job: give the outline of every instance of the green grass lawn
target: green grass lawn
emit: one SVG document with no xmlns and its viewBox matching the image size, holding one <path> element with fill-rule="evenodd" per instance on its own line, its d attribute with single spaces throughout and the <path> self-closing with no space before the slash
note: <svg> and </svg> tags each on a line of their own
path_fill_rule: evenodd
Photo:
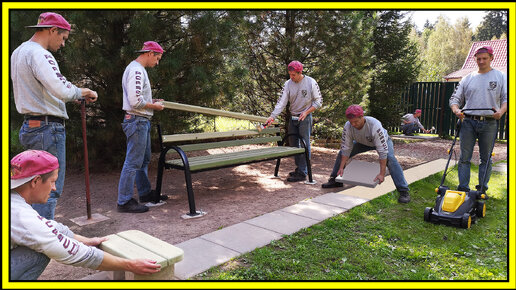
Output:
<svg viewBox="0 0 516 290">
<path fill-rule="evenodd" d="M 507 174 L 493 172 L 490 183 L 486 217 L 480 220 L 469 229 L 464 229 L 428 223 L 423 220 L 424 207 L 435 205 L 435 189 L 440 183 L 442 173 L 431 176 L 410 185 L 412 200 L 408 205 L 397 204 L 397 192 L 392 192 L 368 202 L 318 224 L 248 253 L 192 278 L 198 280 L 416 280 L 508 280 L 507 259 Z M 447 176 L 446 184 L 455 189 L 458 181 L 456 169 Z M 472 185 L 476 184 L 478 167 L 472 167 Z"/>
</svg>

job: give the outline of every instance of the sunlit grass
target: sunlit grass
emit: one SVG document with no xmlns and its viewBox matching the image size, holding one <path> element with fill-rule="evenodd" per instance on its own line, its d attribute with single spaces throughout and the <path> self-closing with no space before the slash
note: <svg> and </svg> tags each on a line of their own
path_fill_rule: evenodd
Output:
<svg viewBox="0 0 516 290">
<path fill-rule="evenodd" d="M 418 281 L 439 280 L 508 280 L 507 262 L 507 175 L 503 173 L 493 172 L 488 193 L 490 198 L 487 202 L 487 214 L 469 229 L 464 229 L 424 222 L 423 216 L 424 209 L 435 205 L 435 188 L 440 184 L 442 172 L 410 184 L 412 201 L 404 205 L 397 203 L 397 192 L 392 192 L 311 227 L 232 260 L 225 264 L 198 275 L 193 279 L 216 280 L 414 280 Z M 448 174 L 446 184 L 455 189 L 458 182 L 456 169 Z M 472 186 L 477 183 L 478 167 L 472 166 L 471 182 Z"/>
</svg>

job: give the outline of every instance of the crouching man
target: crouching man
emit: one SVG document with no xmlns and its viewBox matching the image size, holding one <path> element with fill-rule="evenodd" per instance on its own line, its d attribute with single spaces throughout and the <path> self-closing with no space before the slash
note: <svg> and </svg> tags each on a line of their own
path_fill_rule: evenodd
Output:
<svg viewBox="0 0 516 290">
<path fill-rule="evenodd" d="M 407 203 L 410 201 L 409 188 L 404 176 L 403 171 L 394 154 L 394 150 L 393 143 L 389 136 L 387 131 L 382 126 L 381 122 L 374 118 L 369 116 L 364 116 L 364 111 L 359 105 L 350 105 L 346 111 L 346 116 L 348 120 L 344 126 L 342 135 L 341 148 L 336 159 L 333 170 L 327 183 L 322 184 L 322 188 L 327 188 L 342 187 L 343 185 L 335 180 L 336 177 L 342 175 L 343 171 L 348 159 L 360 153 L 372 150 L 378 151 L 380 166 L 380 171 L 374 180 L 383 183 L 386 172 L 386 167 L 388 167 L 392 178 L 397 189 L 400 194 L 398 202 L 403 203 Z"/>
<path fill-rule="evenodd" d="M 52 258 L 60 263 L 99 270 L 119 270 L 130 271 L 137 274 L 152 274 L 160 271 L 160 265 L 153 261 L 145 259 L 132 260 L 116 257 L 95 247 L 108 239 L 96 237 L 89 238 L 75 234 L 66 226 L 53 220 L 48 220 L 37 213 L 29 204 L 38 203 L 46 203 L 52 190 L 55 190 L 59 167 L 58 159 L 46 151 L 34 150 L 29 150 L 16 155 L 11 161 L 11 170 L 10 185 L 11 193 L 10 216 L 11 220 L 10 231 L 10 280 L 36 280 L 45 269 Z"/>
</svg>

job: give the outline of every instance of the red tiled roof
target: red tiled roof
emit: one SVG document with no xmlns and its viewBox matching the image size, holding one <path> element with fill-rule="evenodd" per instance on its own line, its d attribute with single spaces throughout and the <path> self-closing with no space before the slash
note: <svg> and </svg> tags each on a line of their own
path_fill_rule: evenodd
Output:
<svg viewBox="0 0 516 290">
<path fill-rule="evenodd" d="M 459 70 L 445 76 L 444 75 L 444 79 L 450 79 L 461 78 L 474 70 L 478 69 L 474 55 L 475 50 L 479 47 L 483 45 L 489 45 L 493 47 L 494 53 L 493 52 L 494 58 L 490 66 L 501 71 L 507 73 L 507 39 L 503 39 L 499 40 L 485 41 L 474 42 L 464 63 L 461 70 Z"/>
</svg>

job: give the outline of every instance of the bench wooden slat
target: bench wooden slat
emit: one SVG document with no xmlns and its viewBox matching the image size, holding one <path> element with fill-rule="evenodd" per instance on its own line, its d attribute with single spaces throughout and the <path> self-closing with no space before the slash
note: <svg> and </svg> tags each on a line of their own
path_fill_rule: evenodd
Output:
<svg viewBox="0 0 516 290">
<path fill-rule="evenodd" d="M 267 121 L 267 117 L 263 117 L 259 116 L 221 110 L 191 105 L 184 104 L 173 102 L 167 101 L 163 101 L 164 107 L 170 109 L 180 110 L 185 111 L 206 114 L 220 116 L 228 117 L 258 122 L 264 123 Z M 273 124 L 278 124 L 275 120 Z"/>
<path fill-rule="evenodd" d="M 246 162 L 262 160 L 280 157 L 284 157 L 302 153 L 306 150 L 304 148 L 288 147 L 270 147 L 268 148 L 263 148 L 259 149 L 242 151 L 220 154 L 201 156 L 188 158 L 191 171 L 203 170 L 204 169 L 220 167 L 229 165 L 245 163 Z M 176 166 L 183 167 L 182 159 L 175 159 L 166 161 L 167 164 Z"/>
<path fill-rule="evenodd" d="M 217 148 L 221 148 L 237 146 L 255 144 L 261 144 L 280 141 L 282 140 L 281 136 L 275 136 L 271 137 L 255 138 L 250 138 L 235 140 L 206 143 L 192 144 L 178 146 L 185 152 L 204 150 Z"/>
<path fill-rule="evenodd" d="M 201 140 L 222 138 L 233 137 L 246 136 L 261 135 L 272 134 L 280 132 L 280 128 L 268 128 L 259 132 L 256 130 L 239 130 L 219 132 L 199 133 L 184 134 L 166 135 L 162 135 L 162 143 L 177 142 L 190 141 Z"/>
<path fill-rule="evenodd" d="M 118 235 L 108 235 L 108 240 L 103 242 L 100 246 L 101 249 L 111 254 L 116 256 L 121 257 L 128 259 L 140 259 L 143 257 L 157 261 L 162 267 L 168 267 L 168 260 L 161 256 L 142 247 L 135 247 L 135 245 L 129 241 Z"/>
<path fill-rule="evenodd" d="M 117 235 L 147 250 L 167 259 L 168 265 L 172 265 L 182 260 L 183 260 L 184 252 L 183 250 L 172 245 L 164 241 L 145 233 L 138 230 L 128 230 L 126 231 L 117 233 Z"/>
</svg>

